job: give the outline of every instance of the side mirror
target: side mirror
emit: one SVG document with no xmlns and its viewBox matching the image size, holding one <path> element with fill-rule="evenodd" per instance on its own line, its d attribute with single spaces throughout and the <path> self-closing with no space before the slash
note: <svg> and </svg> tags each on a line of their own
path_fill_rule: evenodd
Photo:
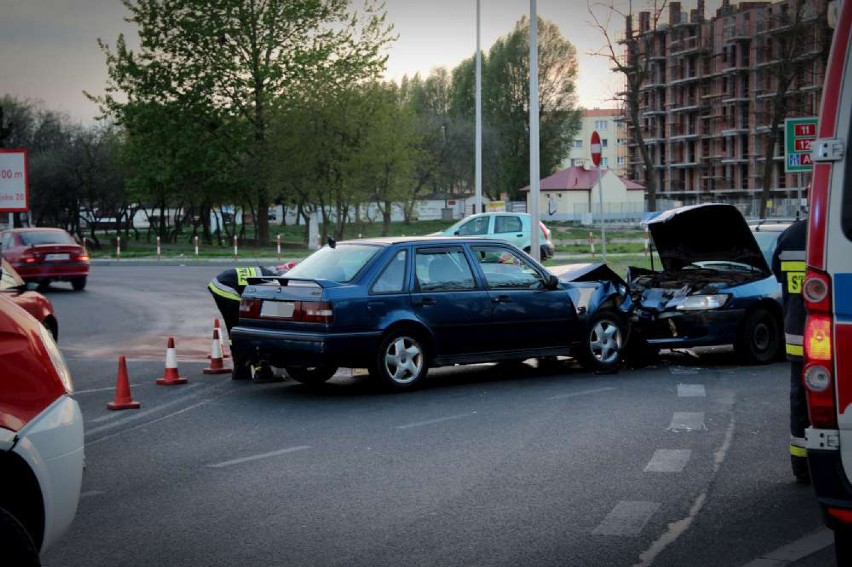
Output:
<svg viewBox="0 0 852 567">
<path fill-rule="evenodd" d="M 552 290 L 559 289 L 559 278 L 555 275 L 551 274 L 548 279 L 546 285 L 546 289 Z"/>
<path fill-rule="evenodd" d="M 460 234 L 461 233 L 457 230 L 453 233 L 455 237 L 456 236 L 459 236 Z"/>
</svg>

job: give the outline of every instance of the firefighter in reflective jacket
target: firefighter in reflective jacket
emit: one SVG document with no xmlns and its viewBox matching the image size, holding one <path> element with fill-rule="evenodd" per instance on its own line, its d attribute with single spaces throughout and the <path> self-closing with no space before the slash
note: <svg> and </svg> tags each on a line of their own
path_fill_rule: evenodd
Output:
<svg viewBox="0 0 852 567">
<path fill-rule="evenodd" d="M 262 276 L 276 276 L 285 273 L 294 266 L 295 262 L 273 267 L 240 267 L 223 271 L 213 278 L 208 284 L 208 288 L 223 318 L 229 337 L 232 328 L 239 323 L 239 308 L 242 292 L 247 284 L 248 278 Z"/>
<path fill-rule="evenodd" d="M 805 276 L 806 256 L 807 221 L 803 219 L 795 222 L 782 233 L 778 239 L 772 262 L 772 269 L 782 288 L 786 353 L 790 363 L 790 424 L 791 434 L 790 449 L 793 474 L 798 482 L 806 483 L 810 481 L 806 455 L 804 433 L 809 424 L 806 396 L 802 380 L 803 356 L 803 336 L 806 313 L 801 291 Z"/>
</svg>

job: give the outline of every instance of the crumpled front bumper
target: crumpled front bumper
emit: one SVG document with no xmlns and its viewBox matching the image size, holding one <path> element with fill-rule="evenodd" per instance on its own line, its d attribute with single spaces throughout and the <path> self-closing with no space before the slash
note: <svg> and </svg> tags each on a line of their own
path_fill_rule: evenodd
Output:
<svg viewBox="0 0 852 567">
<path fill-rule="evenodd" d="M 641 335 L 648 344 L 660 348 L 679 348 L 703 346 L 711 346 L 735 343 L 739 326 L 745 314 L 745 309 L 710 309 L 698 311 L 679 311 L 672 309 L 658 312 L 637 306 L 632 312 L 631 321 L 634 331 Z"/>
</svg>

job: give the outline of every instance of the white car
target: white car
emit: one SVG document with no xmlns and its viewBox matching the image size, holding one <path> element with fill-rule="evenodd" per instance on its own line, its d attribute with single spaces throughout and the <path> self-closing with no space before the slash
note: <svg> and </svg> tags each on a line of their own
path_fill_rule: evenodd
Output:
<svg viewBox="0 0 852 567">
<path fill-rule="evenodd" d="M 69 371 L 60 352 L 49 331 L 34 318 L 7 298 L 0 295 L 0 480 L 0 562 L 4 565 L 39 565 L 39 554 L 53 544 L 68 528 L 75 516 L 80 494 L 84 462 L 84 435 L 83 420 L 78 404 L 71 396 L 73 387 Z"/>
<path fill-rule="evenodd" d="M 476 214 L 468 216 L 435 235 L 454 236 L 474 236 L 484 238 L 492 238 L 507 241 L 529 254 L 531 247 L 531 230 L 532 216 L 527 213 L 493 212 Z M 539 220 L 540 261 L 544 261 L 553 257 L 555 250 L 550 238 L 551 230 Z"/>
</svg>

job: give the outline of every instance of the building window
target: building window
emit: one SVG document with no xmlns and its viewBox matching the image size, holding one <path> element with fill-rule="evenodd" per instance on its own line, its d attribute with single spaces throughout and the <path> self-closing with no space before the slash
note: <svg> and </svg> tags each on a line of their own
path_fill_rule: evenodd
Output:
<svg viewBox="0 0 852 567">
<path fill-rule="evenodd" d="M 601 147 L 603 148 L 607 148 L 608 146 L 608 139 L 604 138 L 602 139 L 601 140 Z"/>
<path fill-rule="evenodd" d="M 620 165 L 624 165 L 625 161 L 625 158 L 620 156 L 618 157 L 617 158 L 617 164 Z"/>
<path fill-rule="evenodd" d="M 580 158 L 575 158 L 571 159 L 571 166 L 574 167 L 582 167 L 584 164 L 584 159 Z"/>
<path fill-rule="evenodd" d="M 623 146 L 625 143 L 625 139 L 623 138 L 618 138 L 617 141 L 617 145 L 619 146 Z"/>
<path fill-rule="evenodd" d="M 572 142 L 572 148 L 576 149 L 580 149 L 583 147 L 583 143 L 582 139 L 574 139 Z"/>
<path fill-rule="evenodd" d="M 601 131 L 606 131 L 608 128 L 608 121 L 604 120 L 596 120 L 595 123 L 595 129 Z"/>
</svg>

